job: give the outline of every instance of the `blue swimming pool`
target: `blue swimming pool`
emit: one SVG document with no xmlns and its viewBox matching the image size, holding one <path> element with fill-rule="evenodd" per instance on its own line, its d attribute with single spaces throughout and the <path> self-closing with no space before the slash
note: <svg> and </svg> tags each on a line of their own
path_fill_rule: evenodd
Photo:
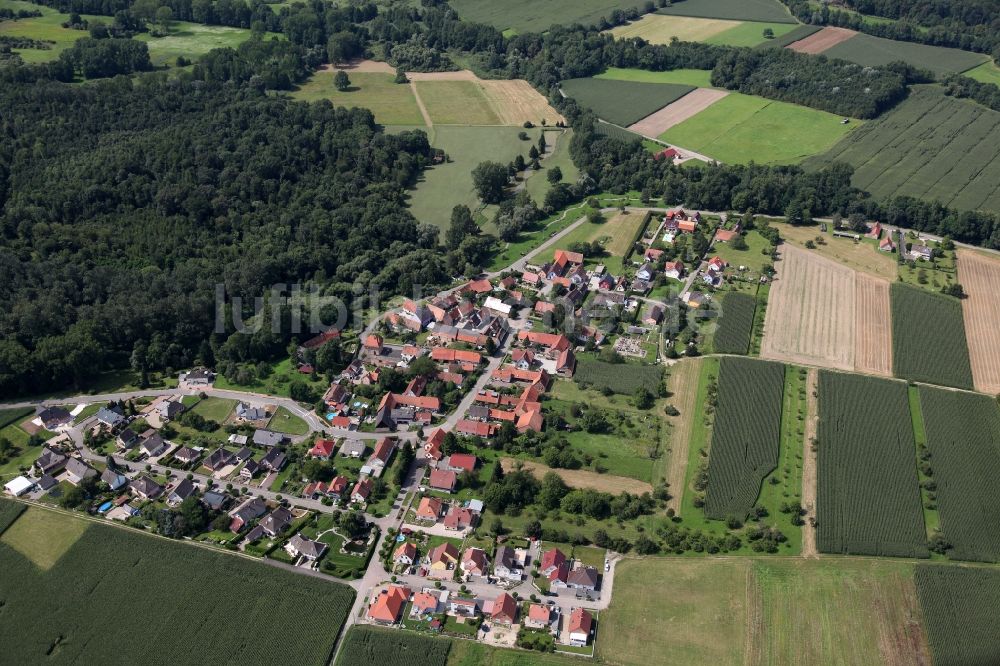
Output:
<svg viewBox="0 0 1000 666">
<path fill-rule="evenodd" d="M 99 513 L 104 513 L 108 511 L 113 505 L 112 501 L 108 501 L 104 503 L 99 507 Z"/>
</svg>

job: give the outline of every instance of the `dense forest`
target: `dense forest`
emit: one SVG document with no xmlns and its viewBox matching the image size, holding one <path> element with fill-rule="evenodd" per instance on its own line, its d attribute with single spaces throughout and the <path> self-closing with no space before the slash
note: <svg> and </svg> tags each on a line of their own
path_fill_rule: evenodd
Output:
<svg viewBox="0 0 1000 666">
<path fill-rule="evenodd" d="M 334 109 L 326 102 L 308 105 L 268 96 L 254 87 L 151 76 L 137 81 L 121 77 L 81 87 L 52 83 L 5 85 L 0 90 L 0 211 L 0 281 L 0 394 L 24 393 L 57 385 L 82 385 L 97 369 L 126 365 L 137 344 L 144 354 L 132 364 L 151 369 L 179 368 L 211 357 L 217 349 L 233 349 L 239 360 L 265 358 L 286 347 L 289 339 L 271 335 L 267 327 L 246 344 L 223 346 L 226 336 L 213 335 L 215 284 L 224 284 L 228 294 L 246 297 L 250 304 L 272 284 L 300 281 L 349 299 L 354 284 L 380 283 L 385 290 L 407 292 L 413 283 L 436 284 L 446 278 L 435 229 L 420 226 L 404 206 L 403 191 L 429 160 L 430 150 L 425 133 L 383 134 L 367 110 Z"/>
<path fill-rule="evenodd" d="M 143 0 L 50 0 L 59 9 L 115 16 L 111 29 L 80 40 L 52 63 L 0 66 L 0 280 L 0 395 L 8 396 L 70 385 L 82 386 L 98 371 L 116 367 L 171 371 L 197 362 L 227 364 L 262 361 L 285 353 L 293 333 L 214 331 L 216 284 L 250 303 L 274 283 L 299 282 L 349 302 L 372 284 L 389 293 L 410 293 L 415 284 L 432 285 L 474 272 L 488 261 L 495 239 L 480 232 L 467 208 L 457 207 L 443 240 L 435 227 L 419 224 L 405 208 L 405 191 L 432 157 L 424 132 L 385 135 L 368 111 L 294 102 L 272 92 L 291 88 L 324 62 L 337 62 L 368 51 L 410 68 L 451 68 L 448 52 L 462 52 L 482 76 L 526 79 L 550 98 L 576 130 L 570 148 L 581 178 L 552 187 L 540 207 L 525 194 L 501 202 L 495 223 L 508 239 L 541 216 L 600 191 L 630 191 L 699 208 L 782 214 L 802 223 L 821 215 L 857 213 L 991 247 L 1000 247 L 1000 223 L 991 215 L 957 212 L 904 197 L 878 202 L 850 185 L 851 168 L 836 164 L 814 173 L 795 167 L 720 165 L 681 168 L 652 158 L 638 141 L 624 141 L 598 133 L 593 114 L 557 94 L 561 80 L 594 75 L 611 66 L 661 70 L 688 68 L 711 70 L 717 85 L 861 117 L 872 117 L 904 97 L 907 84 L 927 77 L 901 64 L 865 70 L 865 90 L 851 80 L 857 65 L 775 49 L 756 51 L 693 43 L 651 45 L 639 40 L 614 40 L 594 29 L 574 26 L 506 38 L 490 26 L 462 23 L 443 1 L 425 0 L 425 6 L 377 9 L 369 3 L 339 9 L 317 1 L 274 10 L 260 3 L 170 1 L 176 16 L 251 27 L 254 36 L 239 47 L 212 50 L 187 71 L 106 78 L 150 68 L 146 44 L 122 36 L 142 27 Z M 998 88 L 956 76 L 948 82 L 949 93 L 996 106 Z M 80 78 L 100 79 L 85 86 L 59 84 Z M 287 40 L 264 39 L 264 30 L 284 33 Z M 277 317 L 290 318 L 289 307 L 279 306 Z"/>
<path fill-rule="evenodd" d="M 799 20 L 816 25 L 829 25 L 849 28 L 884 38 L 957 48 L 989 54 L 996 59 L 1000 59 L 1000 0 L 844 0 L 844 5 L 854 11 L 844 11 L 828 4 L 817 5 L 806 0 L 782 0 Z M 865 21 L 862 14 L 893 19 L 892 23 Z"/>
</svg>

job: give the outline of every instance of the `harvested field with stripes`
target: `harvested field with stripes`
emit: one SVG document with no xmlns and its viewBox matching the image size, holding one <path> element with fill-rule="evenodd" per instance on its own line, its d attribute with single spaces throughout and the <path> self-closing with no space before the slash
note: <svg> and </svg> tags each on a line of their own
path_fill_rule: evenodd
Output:
<svg viewBox="0 0 1000 666">
<path fill-rule="evenodd" d="M 836 27 L 825 27 L 823 29 L 789 45 L 787 48 L 801 53 L 812 54 L 820 54 L 832 47 L 855 36 L 857 32 L 849 29 Z"/>
<path fill-rule="evenodd" d="M 958 249 L 958 277 L 968 297 L 961 301 L 975 389 L 994 395 L 1000 393 L 1000 259 L 991 259 L 976 251 Z"/>
<path fill-rule="evenodd" d="M 636 21 L 612 29 L 611 34 L 616 38 L 624 39 L 631 38 L 641 38 L 653 44 L 669 44 L 674 37 L 682 41 L 702 41 L 740 25 L 741 21 L 649 14 Z"/>
<path fill-rule="evenodd" d="M 694 116 L 728 95 L 728 91 L 705 88 L 698 88 L 663 108 L 646 117 L 632 125 L 628 129 L 648 137 L 655 138 L 675 126 Z"/>
<path fill-rule="evenodd" d="M 846 370 L 854 370 L 855 357 L 856 313 L 855 272 L 848 268 L 793 246 L 781 246 L 781 259 L 776 263 L 777 275 L 771 288 L 765 320 L 761 357 L 801 364 L 826 366 Z"/>
<path fill-rule="evenodd" d="M 892 376 L 892 340 L 890 286 L 890 282 L 857 272 L 856 277 L 856 330 L 855 369 L 860 372 Z"/>
</svg>

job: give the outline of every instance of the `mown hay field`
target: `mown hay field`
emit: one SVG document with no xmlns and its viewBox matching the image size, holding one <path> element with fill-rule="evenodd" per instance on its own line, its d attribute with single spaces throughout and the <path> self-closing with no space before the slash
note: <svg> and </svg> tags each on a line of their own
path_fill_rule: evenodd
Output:
<svg viewBox="0 0 1000 666">
<path fill-rule="evenodd" d="M 451 641 L 415 633 L 367 626 L 353 626 L 346 634 L 337 659 L 337 666 L 446 666 Z"/>
<path fill-rule="evenodd" d="M 678 16 L 685 16 L 752 21 L 774 22 L 796 24 L 795 20 L 784 6 L 777 0 L 684 0 L 679 2 L 674 2 L 668 7 L 659 9 L 657 13 Z"/>
<path fill-rule="evenodd" d="M 349 587 L 253 562 L 231 554 L 217 553 L 119 528 L 84 522 L 83 518 L 59 516 L 84 525 L 85 530 L 46 572 L 30 559 L 0 540 L 0 597 L 4 602 L 0 636 L 5 655 L 19 663 L 168 663 L 177 665 L 215 663 L 294 664 L 326 664 L 331 657 L 333 645 L 355 596 Z M 17 519 L 32 521 L 31 510 Z M 62 538 L 63 531 L 46 536 Z"/>
<path fill-rule="evenodd" d="M 394 75 L 375 72 L 348 72 L 352 86 L 346 91 L 338 91 L 333 84 L 335 70 L 322 70 L 315 73 L 292 94 L 293 98 L 304 101 L 316 101 L 322 99 L 328 99 L 336 106 L 369 108 L 373 113 L 377 122 L 390 125 L 423 125 L 423 119 L 410 86 L 394 83 Z"/>
<path fill-rule="evenodd" d="M 958 249 L 958 278 L 968 296 L 962 300 L 962 309 L 974 383 L 977 390 L 995 395 L 1000 393 L 1000 306 L 1000 261 L 972 250 Z"/>
<path fill-rule="evenodd" d="M 705 509 L 706 517 L 719 520 L 735 517 L 742 521 L 753 507 L 760 492 L 763 479 L 778 465 L 785 370 L 783 364 L 757 360 L 726 357 L 721 359 L 718 389 L 718 403 L 710 448 Z"/>
<path fill-rule="evenodd" d="M 675 125 L 659 136 L 660 140 L 699 152 L 724 163 L 793 164 L 827 151 L 862 124 L 859 120 L 842 125 L 840 116 L 801 106 L 738 93 L 730 93 L 693 116 Z"/>
<path fill-rule="evenodd" d="M 615 593 L 610 607 L 601 614 L 597 655 L 604 663 L 620 666 L 645 666 L 651 663 L 679 664 L 788 665 L 832 663 L 907 666 L 931 662 L 915 585 L 913 563 L 878 560 L 807 560 L 795 558 L 661 559 L 626 560 L 616 566 Z"/>
<path fill-rule="evenodd" d="M 879 197 L 907 195 L 928 201 L 936 201 L 961 210 L 1000 211 L 1000 113 L 969 101 L 946 96 L 938 87 L 915 86 L 907 99 L 890 111 L 847 135 L 827 152 L 806 162 L 805 168 L 817 168 L 835 161 L 846 162 L 855 168 L 851 183 Z"/>
<path fill-rule="evenodd" d="M 859 33 L 849 39 L 836 43 L 829 48 L 818 52 L 830 58 L 839 58 L 865 66 L 883 66 L 896 61 L 904 61 L 917 67 L 942 75 L 964 71 L 982 64 L 989 59 L 985 55 L 957 49 L 887 39 Z"/>
<path fill-rule="evenodd" d="M 820 551 L 829 553 L 916 557 L 927 557 L 926 538 L 915 463 L 916 452 L 906 385 L 902 382 L 821 371 L 819 385 L 817 524 L 817 542 Z"/>
<path fill-rule="evenodd" d="M 858 272 L 855 276 L 856 306 L 855 365 L 856 371 L 890 377 L 892 373 L 892 340 L 890 286 L 889 282 Z"/>
<path fill-rule="evenodd" d="M 945 666 L 956 665 L 983 665 L 1000 663 L 1000 634 L 997 630 L 996 609 L 1000 607 L 1000 570 L 989 568 L 948 566 L 923 564 L 916 567 L 915 580 L 927 628 L 927 632 L 934 663 Z"/>
<path fill-rule="evenodd" d="M 891 288 L 893 345 L 893 367 L 896 376 L 904 379 L 960 388 L 973 389 L 973 379 L 961 304 L 958 299 L 900 283 L 894 283 Z"/>
<path fill-rule="evenodd" d="M 654 44 L 669 44 L 673 38 L 683 41 L 702 41 L 740 25 L 740 21 L 673 16 L 658 14 L 647 14 L 636 21 L 613 28 L 610 33 L 618 39 L 639 38 Z"/>
<path fill-rule="evenodd" d="M 721 300 L 721 316 L 713 340 L 713 348 L 716 353 L 745 354 L 748 352 L 756 307 L 756 299 L 752 295 L 735 292 L 728 292 Z"/>
<path fill-rule="evenodd" d="M 563 92 L 583 106 L 590 108 L 601 118 L 609 122 L 625 127 L 634 123 L 679 99 L 693 90 L 692 86 L 677 84 L 664 84 L 592 78 L 579 78 L 565 81 L 561 84 Z"/>
<path fill-rule="evenodd" d="M 919 390 L 921 410 L 931 457 L 930 462 L 944 537 L 954 547 L 947 554 L 954 559 L 993 562 L 1000 560 L 1000 494 L 996 491 L 1000 483 L 1000 408 L 992 397 L 922 386 Z"/>
<path fill-rule="evenodd" d="M 771 288 L 765 318 L 761 357 L 770 359 L 850 370 L 854 370 L 856 313 L 855 275 L 853 271 L 834 262 L 794 246 L 784 245 L 780 250 L 782 257 L 776 265 L 778 275 Z"/>
</svg>

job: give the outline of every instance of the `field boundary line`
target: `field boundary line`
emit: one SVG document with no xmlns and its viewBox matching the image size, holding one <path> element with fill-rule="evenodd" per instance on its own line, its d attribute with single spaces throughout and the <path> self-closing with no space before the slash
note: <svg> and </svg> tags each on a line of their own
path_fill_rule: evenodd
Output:
<svg viewBox="0 0 1000 666">
<path fill-rule="evenodd" d="M 432 128 L 434 124 L 424 103 L 418 91 L 415 81 L 411 80 L 409 84 L 411 91 L 413 94 L 418 107 L 427 127 Z"/>
<path fill-rule="evenodd" d="M 803 526 L 802 539 L 802 556 L 806 558 L 818 558 L 815 526 L 812 521 L 816 514 L 817 474 L 817 453 L 813 450 L 812 443 L 816 435 L 818 422 L 818 370 L 814 368 L 808 370 L 806 386 L 807 396 L 807 411 L 805 429 L 805 435 L 803 439 L 802 502 L 807 518 Z"/>
</svg>

